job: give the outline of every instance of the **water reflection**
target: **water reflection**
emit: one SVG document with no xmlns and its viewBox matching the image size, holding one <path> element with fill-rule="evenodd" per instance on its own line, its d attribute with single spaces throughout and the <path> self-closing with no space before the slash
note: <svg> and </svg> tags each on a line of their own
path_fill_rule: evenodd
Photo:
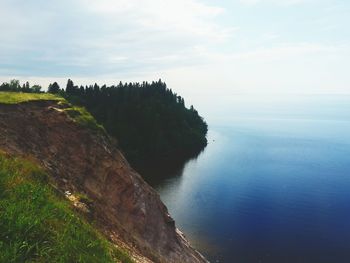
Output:
<svg viewBox="0 0 350 263">
<path fill-rule="evenodd" d="M 139 164 L 137 166 L 135 169 L 140 173 L 147 183 L 156 189 L 168 180 L 177 178 L 182 176 L 186 165 L 188 162 L 196 160 L 205 150 L 205 148 L 197 152 L 195 152 L 189 156 L 176 156 L 158 159 L 156 161 L 152 160 L 149 160 Z"/>
</svg>

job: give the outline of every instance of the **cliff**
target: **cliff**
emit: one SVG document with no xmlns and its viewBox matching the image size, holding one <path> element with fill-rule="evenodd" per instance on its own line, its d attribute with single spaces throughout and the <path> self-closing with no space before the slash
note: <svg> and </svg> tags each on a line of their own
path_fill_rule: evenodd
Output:
<svg viewBox="0 0 350 263">
<path fill-rule="evenodd" d="M 196 250 L 194 250 L 176 227 L 174 221 L 169 215 L 166 207 L 161 201 L 159 196 L 130 166 L 119 149 L 116 141 L 111 138 L 101 129 L 93 129 L 87 125 L 79 124 L 79 118 L 82 113 L 76 110 L 67 110 L 67 104 L 54 100 L 40 100 L 11 104 L 0 104 L 0 149 L 11 155 L 32 159 L 39 163 L 50 175 L 54 184 L 58 191 L 65 194 L 90 220 L 94 221 L 99 230 L 103 233 L 113 242 L 132 252 L 136 261 L 143 262 L 207 262 Z M 78 193 L 86 195 L 85 202 L 75 202 L 75 197 Z"/>
</svg>

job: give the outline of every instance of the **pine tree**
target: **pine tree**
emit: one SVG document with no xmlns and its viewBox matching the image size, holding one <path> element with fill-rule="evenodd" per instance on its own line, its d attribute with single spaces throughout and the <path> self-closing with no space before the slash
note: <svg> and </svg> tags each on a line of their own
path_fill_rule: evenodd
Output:
<svg viewBox="0 0 350 263">
<path fill-rule="evenodd" d="M 60 90 L 60 88 L 57 82 L 53 82 L 55 83 L 49 85 L 48 90 L 49 93 L 51 93 L 55 94 L 59 92 Z"/>
<path fill-rule="evenodd" d="M 71 96 L 74 92 L 74 84 L 72 80 L 70 79 L 68 79 L 66 87 L 66 92 L 67 94 L 71 94 Z"/>
</svg>

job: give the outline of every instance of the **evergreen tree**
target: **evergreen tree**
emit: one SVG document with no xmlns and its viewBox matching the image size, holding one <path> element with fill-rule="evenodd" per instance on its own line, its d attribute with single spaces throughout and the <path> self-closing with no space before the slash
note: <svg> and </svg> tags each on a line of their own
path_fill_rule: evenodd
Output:
<svg viewBox="0 0 350 263">
<path fill-rule="evenodd" d="M 57 82 L 53 82 L 55 83 L 49 85 L 48 90 L 49 93 L 51 93 L 55 94 L 59 92 L 60 90 L 60 88 Z"/>
<path fill-rule="evenodd" d="M 66 87 L 66 93 L 69 94 L 74 94 L 74 84 L 72 80 L 70 79 L 68 79 Z"/>
<path fill-rule="evenodd" d="M 113 136 L 118 139 L 121 148 L 131 163 L 137 167 L 139 163 L 149 160 L 157 160 L 165 156 L 169 157 L 184 158 L 190 157 L 202 150 L 207 144 L 206 135 L 208 127 L 193 106 L 186 108 L 184 99 L 168 88 L 165 83 L 160 80 L 151 83 L 147 82 L 137 83 L 120 83 L 116 86 L 100 86 L 96 84 L 88 86 L 75 86 L 72 80 L 68 79 L 65 92 L 60 89 L 59 85 L 55 82 L 48 87 L 48 92 L 61 94 L 74 104 L 84 105 L 96 119 Z M 36 85 L 30 88 L 28 81 L 21 87 L 18 80 L 11 80 L 10 83 L 3 83 L 0 87 L 0 91 L 11 91 L 40 92 L 42 86 Z"/>
<path fill-rule="evenodd" d="M 72 81 L 68 80 L 66 92 L 68 99 L 75 103 L 79 103 L 84 106 L 92 113 L 99 123 L 103 124 L 109 133 L 117 138 L 128 159 L 132 164 L 149 159 L 155 159 L 161 156 L 169 156 L 174 155 L 189 156 L 194 154 L 201 150 L 207 143 L 206 137 L 207 129 L 207 125 L 199 115 L 193 106 L 187 109 L 183 98 L 167 88 L 166 84 L 160 80 L 156 82 L 130 83 L 125 83 L 119 82 L 118 86 L 112 86 L 108 87 L 104 85 L 100 88 L 96 83 L 92 86 L 80 87 L 78 92 L 74 92 L 74 85 Z"/>
</svg>

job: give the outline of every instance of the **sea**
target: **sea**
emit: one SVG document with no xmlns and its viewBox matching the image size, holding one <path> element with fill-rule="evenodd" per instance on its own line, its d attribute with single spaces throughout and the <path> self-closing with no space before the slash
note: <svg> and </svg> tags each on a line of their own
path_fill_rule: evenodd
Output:
<svg viewBox="0 0 350 263">
<path fill-rule="evenodd" d="M 157 179 L 147 180 L 159 193 L 179 228 L 196 248 L 212 262 L 243 263 L 350 263 L 350 96 L 323 94 L 261 95 L 233 94 L 215 99 L 211 98 L 210 103 L 204 103 L 200 112 L 209 125 L 208 146 L 197 156 L 175 167 L 156 167 L 148 174 L 158 174 Z"/>
</svg>

